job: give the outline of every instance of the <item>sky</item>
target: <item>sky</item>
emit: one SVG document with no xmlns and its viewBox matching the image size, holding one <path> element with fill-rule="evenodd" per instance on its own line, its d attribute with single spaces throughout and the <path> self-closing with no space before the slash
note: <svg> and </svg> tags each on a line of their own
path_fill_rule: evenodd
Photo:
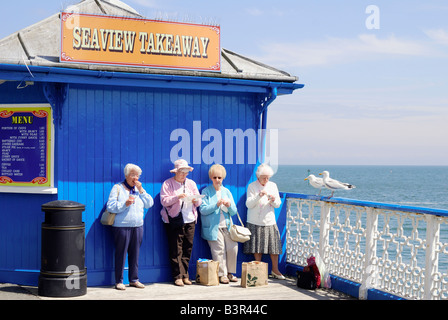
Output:
<svg viewBox="0 0 448 320">
<path fill-rule="evenodd" d="M 270 105 L 268 115 L 268 128 L 278 130 L 279 164 L 314 165 L 448 165 L 448 2 L 444 0 L 415 1 L 411 0 L 342 0 L 338 1 L 322 0 L 280 0 L 276 1 L 256 0 L 225 1 L 201 0 L 124 0 L 146 18 L 219 25 L 221 29 L 221 47 L 282 70 L 298 77 L 298 82 L 306 86 L 290 95 L 280 96 Z M 0 14 L 0 38 L 33 24 L 77 2 L 64 0 L 22 0 L 3 2 Z"/>
</svg>

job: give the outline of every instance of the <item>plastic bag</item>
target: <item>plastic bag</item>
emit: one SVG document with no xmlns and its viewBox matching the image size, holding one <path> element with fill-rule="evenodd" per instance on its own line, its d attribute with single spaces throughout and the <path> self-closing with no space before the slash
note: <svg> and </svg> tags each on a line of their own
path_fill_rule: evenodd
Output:
<svg viewBox="0 0 448 320">
<path fill-rule="evenodd" d="M 327 288 L 331 288 L 331 280 L 330 275 L 323 260 L 320 256 L 317 250 L 314 253 L 315 263 L 319 271 L 321 278 L 321 287 Z"/>
</svg>

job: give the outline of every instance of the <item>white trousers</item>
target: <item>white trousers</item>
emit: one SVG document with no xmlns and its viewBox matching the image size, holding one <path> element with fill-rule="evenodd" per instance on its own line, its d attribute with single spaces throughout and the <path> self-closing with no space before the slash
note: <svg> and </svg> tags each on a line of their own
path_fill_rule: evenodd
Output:
<svg viewBox="0 0 448 320">
<path fill-rule="evenodd" d="M 207 241 L 210 247 L 213 261 L 219 261 L 219 268 L 218 277 L 227 276 L 228 273 L 235 273 L 236 269 L 238 249 L 238 242 L 233 241 L 230 237 L 230 234 L 227 228 L 219 228 L 218 232 L 218 236 L 216 241 Z"/>
</svg>

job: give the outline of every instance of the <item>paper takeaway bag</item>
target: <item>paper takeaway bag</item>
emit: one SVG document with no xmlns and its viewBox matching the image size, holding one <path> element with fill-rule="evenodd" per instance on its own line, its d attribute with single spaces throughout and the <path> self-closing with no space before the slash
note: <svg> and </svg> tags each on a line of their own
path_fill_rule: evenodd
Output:
<svg viewBox="0 0 448 320">
<path fill-rule="evenodd" d="M 219 261 L 207 260 L 200 259 L 197 261 L 196 278 L 196 283 L 208 286 L 214 286 L 219 285 L 219 279 L 218 275 L 219 267 Z"/>
<path fill-rule="evenodd" d="M 242 267 L 241 286 L 244 288 L 249 287 L 264 286 L 268 284 L 268 264 L 264 262 L 253 261 L 251 262 L 243 262 Z"/>
</svg>

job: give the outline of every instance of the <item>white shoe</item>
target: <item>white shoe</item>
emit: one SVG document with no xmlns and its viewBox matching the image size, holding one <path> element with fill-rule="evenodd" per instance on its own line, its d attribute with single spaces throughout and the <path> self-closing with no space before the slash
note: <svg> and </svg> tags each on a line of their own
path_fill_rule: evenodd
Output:
<svg viewBox="0 0 448 320">
<path fill-rule="evenodd" d="M 271 272 L 271 276 L 276 279 L 283 280 L 287 279 L 281 274 L 280 275 L 276 274 L 273 272 Z"/>
</svg>

